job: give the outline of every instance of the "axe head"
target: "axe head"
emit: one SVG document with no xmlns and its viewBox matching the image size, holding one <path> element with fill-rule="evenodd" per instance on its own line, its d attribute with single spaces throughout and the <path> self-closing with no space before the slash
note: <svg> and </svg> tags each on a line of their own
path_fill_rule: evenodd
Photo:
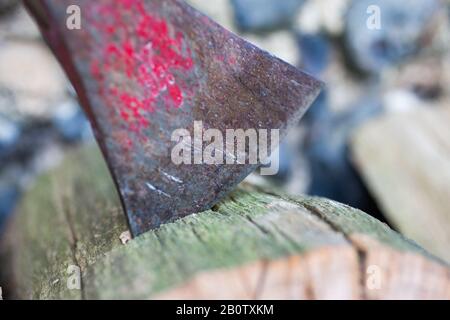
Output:
<svg viewBox="0 0 450 320">
<path fill-rule="evenodd" d="M 202 156 L 203 147 L 214 141 L 197 142 L 207 129 L 217 129 L 225 138 L 227 129 L 279 130 L 281 137 L 291 125 L 296 124 L 320 91 L 322 84 L 310 76 L 252 45 L 219 25 L 180 0 L 79 0 L 75 2 L 71 0 L 27 0 L 26 5 L 35 17 L 47 42 L 65 69 L 77 92 L 117 186 L 133 235 L 138 235 L 161 224 L 189 214 L 209 209 L 257 167 L 258 163 L 225 161 L 227 157 L 237 158 L 236 154 L 227 154 L 226 144 L 237 147 L 238 141 L 215 144 L 213 154 L 223 153 L 224 163 L 206 164 Z M 185 161 L 181 163 L 174 161 L 173 154 L 178 152 Z M 249 159 L 250 148 L 246 146 L 244 159 Z M 191 146 L 180 147 L 180 143 L 187 144 Z M 272 148 L 278 141 L 271 141 Z"/>
</svg>

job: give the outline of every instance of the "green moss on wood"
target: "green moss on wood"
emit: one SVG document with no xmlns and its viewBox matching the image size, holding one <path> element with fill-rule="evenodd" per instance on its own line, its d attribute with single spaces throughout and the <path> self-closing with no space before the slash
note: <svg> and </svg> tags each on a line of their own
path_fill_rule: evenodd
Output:
<svg viewBox="0 0 450 320">
<path fill-rule="evenodd" d="M 118 236 L 128 228 L 114 186 L 103 160 L 97 148 L 89 147 L 71 153 L 60 167 L 38 179 L 23 201 L 14 231 L 16 258 L 16 266 L 19 282 L 19 296 L 44 299 L 63 298 L 148 298 L 165 290 L 181 284 L 202 271 L 228 268 L 263 259 L 270 260 L 294 254 L 303 254 L 320 247 L 341 246 L 352 246 L 347 237 L 355 233 L 363 233 L 396 249 L 423 253 L 417 247 L 378 221 L 355 209 L 327 200 L 308 197 L 291 198 L 256 190 L 249 186 L 243 185 L 211 210 L 183 218 L 142 235 L 123 246 Z M 83 290 L 67 290 L 67 267 L 72 264 L 80 266 L 82 270 Z"/>
</svg>

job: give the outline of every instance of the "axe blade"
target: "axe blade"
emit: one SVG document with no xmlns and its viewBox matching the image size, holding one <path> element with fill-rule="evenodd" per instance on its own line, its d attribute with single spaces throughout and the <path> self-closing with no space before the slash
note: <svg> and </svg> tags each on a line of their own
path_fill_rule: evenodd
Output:
<svg viewBox="0 0 450 320">
<path fill-rule="evenodd" d="M 203 145 L 194 146 L 195 124 L 201 123 L 204 130 L 211 128 L 219 130 L 225 138 L 226 129 L 278 129 L 282 137 L 290 126 L 296 124 L 318 94 L 322 86 L 321 82 L 252 45 L 224 28 L 180 0 L 39 0 L 26 0 L 26 5 L 37 21 L 47 42 L 61 63 L 78 93 L 81 104 L 89 118 L 96 138 L 110 169 L 120 195 L 132 234 L 136 236 L 169 221 L 210 208 L 215 204 L 256 168 L 259 164 L 202 164 L 174 163 L 172 153 L 179 142 L 172 137 L 175 130 L 184 128 L 185 143 L 191 136 L 193 148 L 189 153 L 195 159 L 203 149 Z M 69 21 L 78 17 L 80 21 Z"/>
</svg>

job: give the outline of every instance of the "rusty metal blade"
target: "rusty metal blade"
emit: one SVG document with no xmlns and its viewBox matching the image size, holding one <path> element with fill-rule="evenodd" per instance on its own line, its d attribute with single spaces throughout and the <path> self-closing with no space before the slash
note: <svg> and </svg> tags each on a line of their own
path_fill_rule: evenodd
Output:
<svg viewBox="0 0 450 320">
<path fill-rule="evenodd" d="M 180 0 L 44 0 L 40 1 L 30 0 L 25 2 L 40 25 L 45 38 L 65 69 L 76 89 L 83 107 L 90 119 L 95 135 L 117 185 L 133 236 L 137 235 L 168 221 L 210 208 L 256 168 L 258 164 L 175 164 L 170 155 L 178 141 L 170 140 L 175 129 L 185 128 L 194 137 L 194 121 L 202 121 L 204 129 L 212 128 L 220 130 L 225 137 L 225 129 L 280 129 L 280 136 L 284 135 L 288 127 L 297 122 L 319 93 L 321 86 L 319 81 L 250 44 L 217 24 Z M 70 29 L 67 24 L 71 11 L 66 8 L 75 3 L 81 10 L 81 29 Z"/>
</svg>

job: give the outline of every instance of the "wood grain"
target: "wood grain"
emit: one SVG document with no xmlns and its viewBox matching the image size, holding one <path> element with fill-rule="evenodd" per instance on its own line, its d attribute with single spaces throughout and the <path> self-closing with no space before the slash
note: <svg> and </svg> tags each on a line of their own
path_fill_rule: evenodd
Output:
<svg viewBox="0 0 450 320">
<path fill-rule="evenodd" d="M 9 296 L 20 298 L 43 299 L 165 299 L 179 298 L 200 299 L 317 299 L 450 298 L 450 273 L 447 265 L 378 221 L 360 211 L 329 200 L 304 196 L 290 197 L 244 184 L 213 209 L 175 221 L 123 244 L 119 238 L 127 228 L 112 181 L 96 148 L 84 148 L 70 155 L 61 167 L 41 177 L 23 201 L 15 221 L 9 228 L 9 233 L 2 268 L 14 270 L 8 281 Z M 69 265 L 80 266 L 82 274 L 82 290 L 69 290 L 67 286 L 67 269 Z"/>
<path fill-rule="evenodd" d="M 373 121 L 359 129 L 355 135 L 352 148 L 356 164 L 384 212 L 395 227 L 408 237 L 416 241 L 425 248 L 448 262 L 450 261 L 450 115 L 450 108 L 421 109 L 408 113 L 392 114 Z"/>
</svg>

